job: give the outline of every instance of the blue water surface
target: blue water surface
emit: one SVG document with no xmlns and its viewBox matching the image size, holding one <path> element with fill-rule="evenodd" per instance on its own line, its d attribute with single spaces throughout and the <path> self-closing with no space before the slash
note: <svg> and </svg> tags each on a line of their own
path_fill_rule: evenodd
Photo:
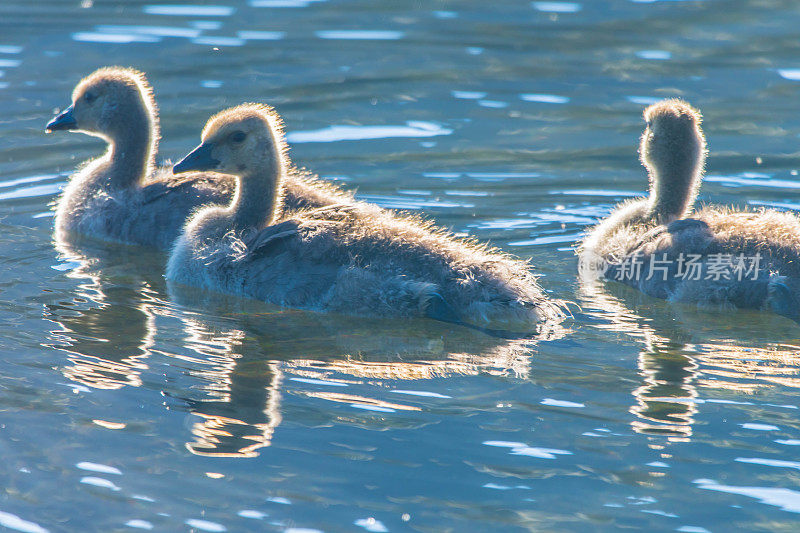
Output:
<svg viewBox="0 0 800 533">
<path fill-rule="evenodd" d="M 800 133 L 800 5 L 794 2 L 602 0 L 597 2 L 300 0 L 128 1 L 122 0 L 0 1 L 0 478 L 0 526 L 21 532 L 66 531 L 587 531 L 624 529 L 691 532 L 796 530 L 800 514 L 800 326 L 778 316 L 748 312 L 709 312 L 652 299 L 617 286 L 579 286 L 573 247 L 586 230 L 619 202 L 645 192 L 648 182 L 636 156 L 643 107 L 664 97 L 683 97 L 703 110 L 710 151 L 702 201 L 800 210 L 797 146 Z M 244 101 L 269 102 L 284 116 L 294 161 L 382 206 L 426 215 L 459 234 L 474 236 L 529 260 L 552 296 L 574 302 L 572 319 L 532 340 L 504 340 L 433 322 L 358 320 L 272 308 L 255 302 L 164 287 L 162 255 L 122 246 L 53 243 L 51 207 L 75 166 L 105 149 L 100 140 L 77 134 L 43 134 L 44 123 L 67 104 L 79 78 L 108 63 L 141 68 L 154 86 L 162 117 L 161 157 L 175 159 L 193 147 L 209 114 Z"/>
</svg>

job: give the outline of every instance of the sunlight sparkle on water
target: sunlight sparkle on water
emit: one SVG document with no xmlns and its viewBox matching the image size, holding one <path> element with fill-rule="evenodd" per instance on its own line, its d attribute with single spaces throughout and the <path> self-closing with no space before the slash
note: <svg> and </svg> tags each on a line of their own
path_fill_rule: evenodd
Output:
<svg viewBox="0 0 800 533">
<path fill-rule="evenodd" d="M 227 531 L 227 528 L 221 524 L 214 522 L 206 520 L 200 519 L 186 519 L 185 524 L 197 529 L 213 533 L 221 533 Z"/>
<path fill-rule="evenodd" d="M 530 102 L 548 103 L 555 104 L 565 104 L 569 102 L 571 98 L 564 96 L 549 94 L 521 94 L 520 97 L 522 100 Z"/>
<path fill-rule="evenodd" d="M 143 8 L 144 13 L 155 15 L 182 16 L 230 16 L 236 11 L 235 8 L 226 6 L 201 5 L 148 5 Z"/>
<path fill-rule="evenodd" d="M 162 26 L 130 25 L 99 25 L 94 28 L 96 32 L 102 34 L 133 34 L 154 36 L 161 37 L 176 37 L 192 38 L 200 36 L 201 30 L 193 28 Z"/>
<path fill-rule="evenodd" d="M 720 484 L 712 480 L 697 480 L 693 482 L 701 489 L 710 490 L 732 494 L 742 495 L 757 499 L 765 504 L 779 507 L 785 511 L 796 513 L 800 513 L 800 492 L 785 488 L 781 488 L 750 486 L 735 486 Z"/>
<path fill-rule="evenodd" d="M 121 489 L 115 484 L 111 481 L 106 479 L 90 476 L 86 476 L 80 479 L 80 483 L 108 489 L 115 491 L 120 491 Z"/>
<path fill-rule="evenodd" d="M 25 533 L 48 533 L 48 530 L 33 522 L 25 520 L 16 515 L 6 512 L 0 511 L 0 525 L 4 526 L 11 529 Z"/>
<path fill-rule="evenodd" d="M 450 92 L 454 98 L 461 99 L 481 99 L 488 95 L 486 92 L 474 91 L 461 91 L 455 90 Z"/>
<path fill-rule="evenodd" d="M 671 59 L 672 55 L 669 51 L 661 50 L 642 50 L 635 52 L 636 56 L 642 59 L 655 60 L 666 60 Z"/>
<path fill-rule="evenodd" d="M 115 467 L 110 466 L 96 463 L 88 462 L 80 462 L 76 464 L 77 468 L 84 470 L 97 472 L 101 473 L 110 474 L 122 475 L 122 471 Z"/>
<path fill-rule="evenodd" d="M 381 521 L 371 517 L 368 518 L 358 519 L 354 521 L 355 525 L 363 528 L 370 532 L 377 533 L 387 533 L 389 530 Z"/>
<path fill-rule="evenodd" d="M 150 35 L 146 35 L 134 33 L 121 33 L 115 32 L 111 33 L 95 32 L 77 32 L 72 34 L 72 39 L 76 41 L 103 43 L 116 43 L 120 44 L 133 43 L 156 43 L 160 41 L 160 38 Z"/>
<path fill-rule="evenodd" d="M 532 6 L 538 11 L 554 13 L 575 13 L 581 10 L 582 8 L 581 4 L 570 2 L 532 2 Z"/>
<path fill-rule="evenodd" d="M 376 30 L 326 30 L 316 32 L 317 37 L 322 39 L 343 40 L 397 40 L 404 38 L 404 32 L 400 31 Z"/>
<path fill-rule="evenodd" d="M 126 522 L 125 525 L 132 528 L 150 530 L 154 527 L 152 523 L 148 521 L 140 519 L 133 519 Z"/>
<path fill-rule="evenodd" d="M 331 126 L 322 129 L 309 131 L 296 131 L 290 132 L 286 135 L 288 142 L 293 143 L 329 142 L 394 138 L 430 137 L 442 135 L 451 135 L 452 130 L 433 123 L 417 121 L 408 121 L 405 126 L 355 126 L 347 125 Z"/>
</svg>

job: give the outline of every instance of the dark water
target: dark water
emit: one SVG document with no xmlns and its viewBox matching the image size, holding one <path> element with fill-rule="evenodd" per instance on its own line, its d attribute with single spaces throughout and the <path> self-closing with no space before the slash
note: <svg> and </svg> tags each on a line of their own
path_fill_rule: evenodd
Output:
<svg viewBox="0 0 800 533">
<path fill-rule="evenodd" d="M 643 106 L 657 98 L 681 95 L 703 110 L 711 152 L 703 198 L 709 201 L 800 210 L 797 148 L 800 126 L 800 5 L 791 1 L 403 2 L 291 0 L 220 0 L 212 5 L 134 1 L 4 1 L 0 3 L 0 397 L 0 525 L 27 532 L 152 529 L 167 531 L 301 531 L 676 530 L 681 531 L 796 530 L 800 511 L 800 419 L 798 409 L 800 326 L 776 316 L 741 312 L 714 313 L 670 305 L 614 287 L 578 287 L 572 247 L 583 231 L 619 201 L 642 192 L 647 182 L 635 156 Z M 134 66 L 148 73 L 162 112 L 162 157 L 178 158 L 195 145 L 207 116 L 227 106 L 253 100 L 274 104 L 286 121 L 295 161 L 383 206 L 424 212 L 455 231 L 479 237 L 532 261 L 552 295 L 579 303 L 565 328 L 535 341 L 504 341 L 423 321 L 390 323 L 312 315 L 214 295 L 168 293 L 162 279 L 164 257 L 141 250 L 112 246 L 72 248 L 51 242 L 52 204 L 74 166 L 104 149 L 98 140 L 76 134 L 44 135 L 44 123 L 67 103 L 77 80 L 107 63 Z"/>
</svg>

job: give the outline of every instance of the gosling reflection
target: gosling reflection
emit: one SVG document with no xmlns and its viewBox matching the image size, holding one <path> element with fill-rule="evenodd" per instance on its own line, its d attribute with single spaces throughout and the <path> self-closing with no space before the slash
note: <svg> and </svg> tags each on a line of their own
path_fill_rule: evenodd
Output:
<svg viewBox="0 0 800 533">
<path fill-rule="evenodd" d="M 187 361 L 189 374 L 203 380 L 202 399 L 183 399 L 192 412 L 191 429 L 193 439 L 186 448 L 197 455 L 220 457 L 255 457 L 269 444 L 282 420 L 280 410 L 281 390 L 286 372 L 298 378 L 342 380 L 364 378 L 398 381 L 484 373 L 524 377 L 530 374 L 530 353 L 540 339 L 509 340 L 496 338 L 462 328 L 445 326 L 431 321 L 403 321 L 369 320 L 277 309 L 261 302 L 191 289 L 175 285 L 168 289 L 174 303 L 173 317 L 181 321 L 185 333 L 181 352 L 167 355 Z M 377 408 L 412 409 L 416 408 L 366 397 L 326 392 L 303 394 L 321 400 L 363 404 Z M 548 328 L 546 339 L 556 338 L 558 334 Z"/>
<path fill-rule="evenodd" d="M 260 361 L 252 363 L 245 368 L 232 371 L 226 379 L 227 385 L 224 395 L 216 399 L 204 400 L 188 400 L 188 405 L 192 412 L 199 420 L 192 423 L 191 430 L 194 440 L 186 444 L 186 448 L 195 455 L 218 457 L 233 457 L 246 458 L 259 456 L 259 449 L 270 445 L 275 430 L 282 420 L 280 412 L 280 386 L 282 379 L 282 372 L 275 363 Z"/>
<path fill-rule="evenodd" d="M 648 298 L 626 287 L 605 287 L 594 282 L 581 286 L 581 295 L 586 302 L 583 306 L 586 313 L 604 321 L 596 326 L 602 329 L 624 332 L 643 341 L 644 349 L 640 351 L 637 364 L 642 383 L 632 391 L 635 401 L 629 410 L 636 418 L 631 421 L 631 428 L 638 433 L 665 437 L 670 441 L 687 441 L 692 435 L 696 408 L 698 366 L 680 331 L 665 332 L 659 329 L 654 318 L 642 312 L 642 304 Z"/>
<path fill-rule="evenodd" d="M 693 416 L 697 411 L 696 406 L 697 390 L 694 384 L 698 367 L 694 360 L 682 353 L 683 346 L 679 343 L 665 342 L 652 338 L 645 349 L 640 354 L 638 362 L 639 371 L 644 383 L 632 392 L 637 402 L 629 411 L 639 418 L 631 423 L 634 430 L 640 433 L 665 436 L 670 440 L 688 440 L 692 433 Z"/>
<path fill-rule="evenodd" d="M 50 332 L 50 346 L 67 354 L 66 361 L 60 371 L 71 381 L 93 389 L 115 390 L 142 386 L 142 373 L 149 372 L 148 360 L 168 361 L 170 368 L 181 370 L 193 380 L 178 393 L 163 391 L 169 396 L 178 396 L 192 414 L 190 430 L 193 439 L 185 445 L 193 454 L 210 456 L 254 457 L 260 448 L 269 445 L 274 429 L 281 421 L 279 412 L 281 371 L 276 364 L 254 356 L 252 346 L 245 347 L 245 333 L 223 321 L 206 320 L 204 324 L 192 319 L 193 313 L 173 309 L 163 298 L 163 255 L 127 246 L 109 244 L 95 245 L 89 240 L 81 239 L 79 243 L 58 240 L 59 265 L 69 277 L 79 281 L 74 291 L 57 302 L 45 305 L 45 317 L 59 326 Z M 173 349 L 169 342 L 160 342 L 156 347 L 157 320 L 170 320 L 179 317 L 185 337 L 180 339 L 178 349 Z M 185 390 L 200 391 L 196 398 L 183 398 Z M 176 379 L 171 372 L 166 386 Z M 244 352 L 253 356 L 244 359 Z"/>
<path fill-rule="evenodd" d="M 230 322 L 208 318 L 204 324 L 194 313 L 177 310 L 172 315 L 183 323 L 186 336 L 182 345 L 189 353 L 173 353 L 167 354 L 188 364 L 187 373 L 201 381 L 202 398 L 182 398 L 192 414 L 190 430 L 194 439 L 185 446 L 191 453 L 202 456 L 247 458 L 259 456 L 258 450 L 270 445 L 274 431 L 281 422 L 280 408 L 282 372 L 277 363 L 262 357 L 258 346 L 249 341 L 244 331 L 231 326 Z"/>
<path fill-rule="evenodd" d="M 130 273 L 138 269 L 130 267 L 138 263 L 144 273 L 157 259 L 122 247 L 107 246 L 103 248 L 95 248 L 85 242 L 80 249 L 65 241 L 58 241 L 55 246 L 59 254 L 60 268 L 69 269 L 67 276 L 80 281 L 74 293 L 58 302 L 45 305 L 44 318 L 57 324 L 58 328 L 50 331 L 50 342 L 45 345 L 67 353 L 67 363 L 61 369 L 67 379 L 91 388 L 104 389 L 120 389 L 127 386 L 139 387 L 142 383 L 140 374 L 148 368 L 145 361 L 150 357 L 156 329 L 154 309 L 160 305 L 159 293 L 153 287 L 152 281 Z"/>
<path fill-rule="evenodd" d="M 645 296 L 627 287 L 615 284 L 586 283 L 581 288 L 584 312 L 603 321 L 596 327 L 621 332 L 643 340 L 644 348 L 639 354 L 638 367 L 643 384 L 631 391 L 636 401 L 629 411 L 636 417 L 631 423 L 633 430 L 644 434 L 665 436 L 671 441 L 684 441 L 690 439 L 695 417 L 703 401 L 698 389 L 750 393 L 775 385 L 800 387 L 800 362 L 797 343 L 791 339 L 793 325 L 785 318 L 741 311 L 730 313 L 705 311 L 688 305 L 673 304 Z M 773 340 L 782 338 L 792 342 L 777 343 Z"/>
<path fill-rule="evenodd" d="M 169 294 L 174 302 L 192 309 L 202 309 L 216 317 L 233 317 L 242 329 L 260 341 L 269 352 L 269 358 L 281 361 L 281 368 L 311 367 L 361 377 L 397 379 L 426 379 L 451 375 L 486 373 L 524 378 L 530 374 L 530 358 L 532 351 L 540 341 L 559 339 L 567 331 L 559 327 L 550 327 L 535 338 L 521 339 L 500 339 L 464 328 L 421 320 L 394 321 L 348 317 L 281 309 L 257 301 L 191 289 L 177 284 L 169 286 Z"/>
</svg>

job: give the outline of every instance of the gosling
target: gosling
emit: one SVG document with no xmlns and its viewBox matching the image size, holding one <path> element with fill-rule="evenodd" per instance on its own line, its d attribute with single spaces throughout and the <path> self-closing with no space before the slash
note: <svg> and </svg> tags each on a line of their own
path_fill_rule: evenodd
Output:
<svg viewBox="0 0 800 533">
<path fill-rule="evenodd" d="M 155 162 L 159 138 L 158 114 L 152 90 L 143 73 L 129 68 L 107 67 L 99 69 L 80 81 L 74 90 L 71 105 L 46 125 L 46 131 L 72 130 L 99 137 L 108 142 L 109 148 L 103 156 L 86 162 L 72 175 L 57 205 L 55 220 L 56 234 L 61 240 L 70 234 L 88 235 L 100 239 L 155 247 L 166 251 L 171 246 L 189 215 L 199 206 L 230 203 L 236 185 L 230 177 L 195 173 L 177 179 L 172 175 L 170 166 L 158 167 Z M 286 208 L 314 207 L 350 201 L 350 195 L 298 169 L 292 169 L 287 174 Z"/>
<path fill-rule="evenodd" d="M 588 235 L 580 250 L 582 264 L 603 263 L 604 277 L 625 283 L 649 295 L 673 301 L 696 304 L 702 307 L 758 309 L 772 311 L 795 320 L 800 320 L 800 218 L 793 214 L 773 210 L 739 211 L 726 207 L 707 206 L 690 215 L 701 182 L 706 149 L 698 112 L 683 102 L 668 100 L 650 106 L 644 113 L 649 125 L 643 136 L 640 153 L 651 178 L 651 198 L 623 204 Z"/>
<path fill-rule="evenodd" d="M 272 108 L 258 104 L 245 104 L 213 115 L 202 132 L 202 143 L 174 167 L 175 174 L 191 171 L 213 171 L 235 175 L 238 189 L 229 207 L 211 206 L 198 211 L 187 223 L 170 254 L 166 275 L 169 281 L 257 299 L 286 307 L 363 316 L 392 317 L 426 317 L 454 323 L 530 333 L 541 323 L 559 321 L 564 317 L 561 303 L 547 298 L 526 263 L 452 235 L 418 219 L 394 214 L 362 201 L 297 212 L 290 218 L 279 219 L 287 170 L 290 166 L 281 121 Z"/>
<path fill-rule="evenodd" d="M 677 99 L 668 99 L 649 106 L 643 114 L 647 126 L 640 140 L 640 159 L 649 175 L 649 197 L 625 201 L 618 205 L 608 217 L 592 229 L 579 247 L 579 252 L 583 260 L 593 257 L 610 262 L 619 262 L 640 244 L 640 240 L 652 230 L 686 216 L 693 208 L 700 186 L 707 152 L 705 138 L 701 128 L 701 113 L 686 103 Z"/>
</svg>

